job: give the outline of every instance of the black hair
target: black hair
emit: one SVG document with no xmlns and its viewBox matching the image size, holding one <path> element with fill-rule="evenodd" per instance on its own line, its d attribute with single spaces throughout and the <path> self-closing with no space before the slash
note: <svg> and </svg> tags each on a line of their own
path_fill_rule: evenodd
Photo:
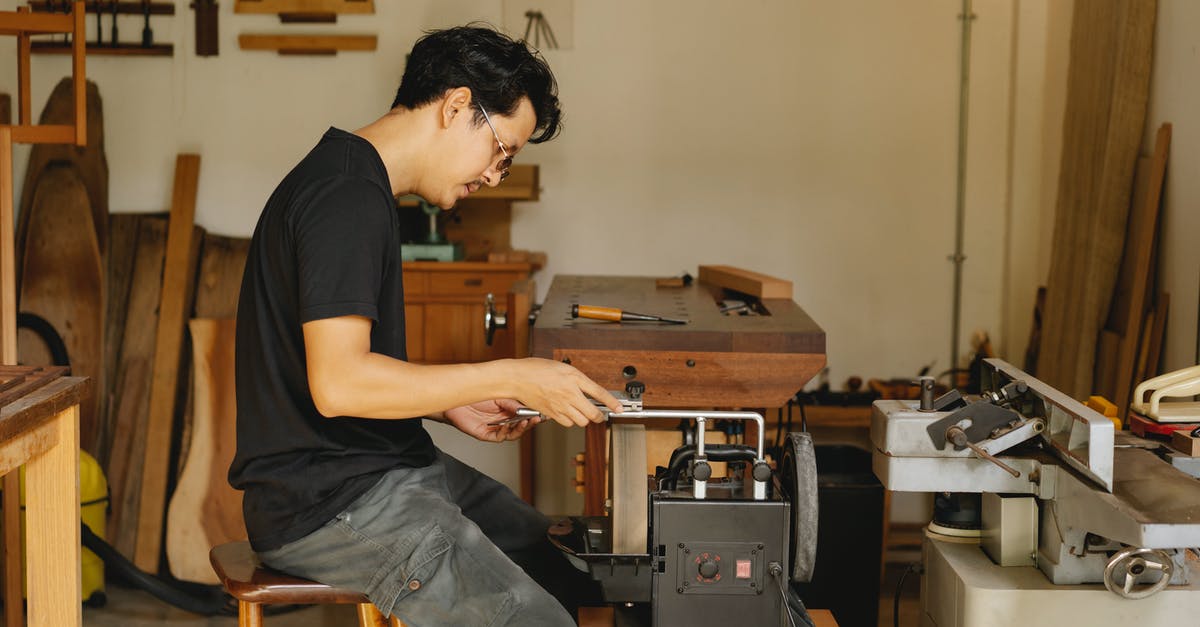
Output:
<svg viewBox="0 0 1200 627">
<path fill-rule="evenodd" d="M 537 119 L 531 143 L 540 143 L 552 139 L 561 130 L 561 114 L 556 81 L 546 62 L 522 41 L 517 41 L 491 28 L 475 25 L 468 25 L 441 30 L 429 31 L 414 44 L 392 106 L 414 109 L 434 101 L 453 88 L 464 87 L 470 88 L 475 103 L 485 107 L 491 115 L 512 116 L 522 97 L 529 97 Z M 484 124 L 483 114 L 475 107 L 475 124 Z"/>
</svg>

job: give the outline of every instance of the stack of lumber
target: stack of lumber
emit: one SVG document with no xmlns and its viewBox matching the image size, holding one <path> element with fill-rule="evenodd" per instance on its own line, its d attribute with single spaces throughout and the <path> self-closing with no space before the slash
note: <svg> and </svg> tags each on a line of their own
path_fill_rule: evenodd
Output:
<svg viewBox="0 0 1200 627">
<path fill-rule="evenodd" d="M 1081 0 L 1074 5 L 1062 155 L 1050 268 L 1036 368 L 1038 378 L 1079 399 L 1091 395 L 1098 333 L 1107 318 L 1124 245 L 1124 229 L 1128 221 L 1133 176 L 1146 116 L 1156 11 L 1156 0 L 1131 0 L 1124 2 Z"/>
<path fill-rule="evenodd" d="M 1133 388 L 1140 382 L 1156 375 L 1164 337 L 1169 300 L 1168 293 L 1155 294 L 1157 239 L 1161 197 L 1171 136 L 1171 124 L 1163 124 L 1158 131 L 1153 156 L 1139 158 L 1132 207 L 1129 217 L 1120 268 L 1106 323 L 1099 333 L 1094 379 L 1094 392 L 1112 401 L 1118 408 L 1118 416 L 1126 416 Z"/>
</svg>

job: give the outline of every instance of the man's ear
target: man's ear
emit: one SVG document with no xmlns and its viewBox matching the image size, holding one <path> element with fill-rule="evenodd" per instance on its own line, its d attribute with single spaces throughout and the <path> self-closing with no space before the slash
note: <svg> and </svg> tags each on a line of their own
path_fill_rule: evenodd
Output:
<svg viewBox="0 0 1200 627">
<path fill-rule="evenodd" d="M 464 86 L 448 90 L 443 98 L 441 109 L 440 108 L 442 126 L 447 129 L 455 119 L 461 115 L 467 115 L 472 105 L 472 93 L 470 88 Z"/>
</svg>

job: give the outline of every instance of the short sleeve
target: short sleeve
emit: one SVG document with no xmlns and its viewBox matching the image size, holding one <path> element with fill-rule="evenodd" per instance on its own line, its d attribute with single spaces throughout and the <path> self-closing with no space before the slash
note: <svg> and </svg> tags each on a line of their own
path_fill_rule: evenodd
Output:
<svg viewBox="0 0 1200 627">
<path fill-rule="evenodd" d="M 326 182 L 294 216 L 292 228 L 295 246 L 300 318 L 302 322 L 348 315 L 359 315 L 378 321 L 378 305 L 383 278 L 390 256 L 400 253 L 394 249 L 394 235 L 398 227 L 390 198 L 375 184 L 358 177 L 340 177 Z"/>
</svg>

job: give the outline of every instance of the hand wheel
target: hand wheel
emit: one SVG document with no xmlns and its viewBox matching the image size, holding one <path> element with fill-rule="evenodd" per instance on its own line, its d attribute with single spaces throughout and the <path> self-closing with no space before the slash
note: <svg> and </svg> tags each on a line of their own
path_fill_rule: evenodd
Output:
<svg viewBox="0 0 1200 627">
<path fill-rule="evenodd" d="M 1108 590 L 1124 598 L 1139 599 L 1153 595 L 1167 586 L 1171 580 L 1174 569 L 1174 563 L 1170 555 L 1162 550 L 1130 547 L 1114 555 L 1110 560 L 1104 571 L 1103 581 Z M 1139 588 L 1135 587 L 1137 577 L 1148 570 L 1160 571 L 1159 580 Z"/>
</svg>

